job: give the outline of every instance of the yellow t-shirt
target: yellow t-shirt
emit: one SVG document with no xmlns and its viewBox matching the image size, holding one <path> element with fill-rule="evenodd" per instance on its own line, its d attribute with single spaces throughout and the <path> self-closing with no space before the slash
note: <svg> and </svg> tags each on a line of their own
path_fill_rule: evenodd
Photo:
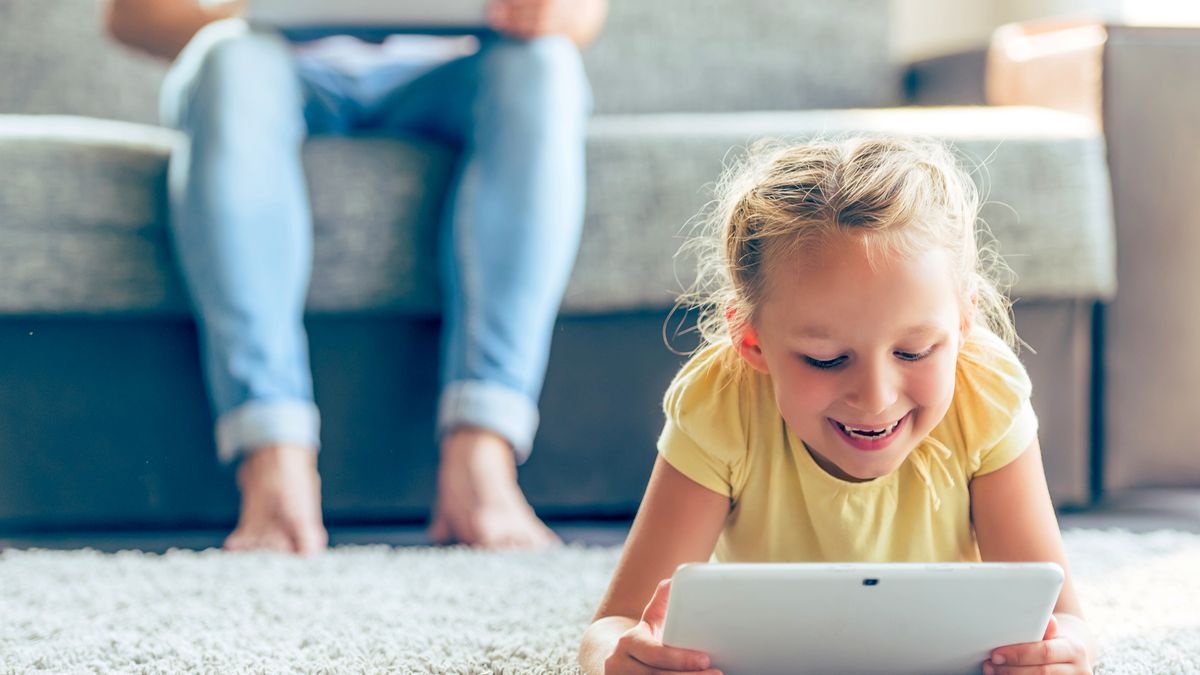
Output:
<svg viewBox="0 0 1200 675">
<path fill-rule="evenodd" d="M 836 478 L 819 467 L 779 414 L 769 376 L 747 368 L 731 368 L 731 345 L 712 345 L 697 353 L 682 369 L 667 391 L 664 404 L 667 420 L 657 447 L 667 462 L 697 483 L 731 499 L 731 509 L 712 558 L 719 562 L 940 562 L 979 561 L 979 552 L 970 520 L 970 479 L 1002 468 L 1024 452 L 1036 437 L 1037 420 L 1031 405 L 1029 377 L 1011 349 L 990 331 L 975 329 L 959 352 L 953 401 L 945 417 L 894 472 L 868 482 L 854 483 Z"/>
</svg>

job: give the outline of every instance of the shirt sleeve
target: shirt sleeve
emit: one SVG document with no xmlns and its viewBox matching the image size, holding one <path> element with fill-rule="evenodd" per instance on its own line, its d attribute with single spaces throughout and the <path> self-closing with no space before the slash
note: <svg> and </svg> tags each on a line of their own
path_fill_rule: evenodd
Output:
<svg viewBox="0 0 1200 675">
<path fill-rule="evenodd" d="M 1004 467 L 1019 457 L 1032 443 L 1037 435 L 1038 421 L 1029 398 L 1025 400 L 1012 418 L 1009 430 L 993 445 L 980 451 L 979 465 L 975 472 L 976 476 L 988 474 Z"/>
<path fill-rule="evenodd" d="M 962 431 L 969 450 L 971 476 L 983 475 L 1003 468 L 1020 456 L 1037 437 L 1038 421 L 1031 402 L 1031 385 L 1027 372 L 1012 349 L 992 333 L 987 332 L 980 335 L 973 335 L 960 354 L 956 398 L 960 398 Z"/>
<path fill-rule="evenodd" d="M 664 400 L 665 425 L 657 444 L 659 454 L 673 467 L 695 482 L 732 500 L 736 491 L 734 477 L 748 452 L 739 397 L 739 383 L 735 373 L 730 372 L 728 355 L 709 349 L 699 353 L 686 364 L 669 387 Z"/>
</svg>

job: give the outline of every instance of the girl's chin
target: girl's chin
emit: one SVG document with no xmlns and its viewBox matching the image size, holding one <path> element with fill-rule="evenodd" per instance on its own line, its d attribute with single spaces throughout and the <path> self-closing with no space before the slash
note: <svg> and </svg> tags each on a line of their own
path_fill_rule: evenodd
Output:
<svg viewBox="0 0 1200 675">
<path fill-rule="evenodd" d="M 899 469 L 910 452 L 912 448 L 898 446 L 890 449 L 886 452 L 873 452 L 868 454 L 847 449 L 841 451 L 841 456 L 833 457 L 823 456 L 824 462 L 817 462 L 828 472 L 840 479 L 852 482 L 868 482 L 885 476 Z M 854 453 L 849 457 L 844 455 Z"/>
<path fill-rule="evenodd" d="M 843 471 L 848 477 L 848 479 L 857 482 L 868 482 L 885 476 L 895 470 L 890 468 L 886 469 L 869 468 L 856 468 L 852 471 Z"/>
<path fill-rule="evenodd" d="M 834 463 L 832 471 L 827 470 L 832 475 L 842 480 L 850 482 L 869 482 L 887 474 L 889 472 L 861 466 L 844 466 Z"/>
</svg>

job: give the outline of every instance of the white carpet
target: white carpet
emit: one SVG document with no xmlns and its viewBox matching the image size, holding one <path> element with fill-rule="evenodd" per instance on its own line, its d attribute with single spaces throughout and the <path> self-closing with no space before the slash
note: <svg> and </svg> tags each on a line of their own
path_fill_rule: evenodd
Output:
<svg viewBox="0 0 1200 675">
<path fill-rule="evenodd" d="M 132 552 L 108 555 L 91 552 L 6 551 L 0 554 L 0 672 L 312 672 L 556 673 L 573 671 L 577 641 L 606 585 L 617 554 L 615 549 L 570 548 L 541 554 L 487 554 L 458 549 L 392 549 L 384 547 L 346 547 L 310 560 L 275 555 L 174 551 L 162 556 Z M 1097 673 L 1200 673 L 1200 535 L 1168 532 L 1139 535 L 1116 531 L 1068 531 L 1067 543 L 1087 613 L 1105 648 Z"/>
</svg>

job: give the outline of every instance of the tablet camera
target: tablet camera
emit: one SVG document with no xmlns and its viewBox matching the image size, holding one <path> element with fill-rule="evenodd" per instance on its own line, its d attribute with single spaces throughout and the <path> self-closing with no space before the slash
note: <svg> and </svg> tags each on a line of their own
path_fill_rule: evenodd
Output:
<svg viewBox="0 0 1200 675">
<path fill-rule="evenodd" d="M 866 578 L 861 582 L 865 586 L 877 586 L 880 580 L 876 578 Z"/>
</svg>

